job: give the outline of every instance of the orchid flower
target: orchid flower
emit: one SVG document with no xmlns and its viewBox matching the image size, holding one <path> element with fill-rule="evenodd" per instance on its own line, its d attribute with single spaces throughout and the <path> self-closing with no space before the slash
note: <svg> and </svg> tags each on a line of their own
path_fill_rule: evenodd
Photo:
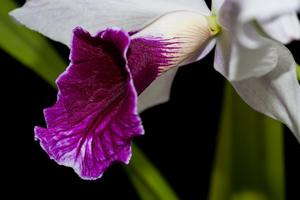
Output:
<svg viewBox="0 0 300 200">
<path fill-rule="evenodd" d="M 300 38 L 300 27 L 296 12 L 299 7 L 299 0 L 279 0 L 216 0 L 212 2 L 212 10 L 209 9 L 203 0 L 52 0 L 28 0 L 24 6 L 11 12 L 11 16 L 28 27 L 70 47 L 71 51 L 70 57 L 71 63 L 64 73 L 57 78 L 57 85 L 59 90 L 57 102 L 51 107 L 44 110 L 47 128 L 35 127 L 35 136 L 49 156 L 59 164 L 71 167 L 84 179 L 96 179 L 101 177 L 105 170 L 115 162 L 129 163 L 131 155 L 130 143 L 133 137 L 144 134 L 144 130 L 138 112 L 157 104 L 168 100 L 172 82 L 178 67 L 201 59 L 215 47 L 214 68 L 228 79 L 243 99 L 254 109 L 283 122 L 290 128 L 299 140 L 300 136 L 300 89 L 296 76 L 296 65 L 292 55 L 283 44 Z"/>
</svg>

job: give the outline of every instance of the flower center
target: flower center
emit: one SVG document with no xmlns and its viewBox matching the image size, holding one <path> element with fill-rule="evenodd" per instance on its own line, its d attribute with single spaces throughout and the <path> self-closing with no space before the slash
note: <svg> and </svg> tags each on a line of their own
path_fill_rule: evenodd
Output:
<svg viewBox="0 0 300 200">
<path fill-rule="evenodd" d="M 222 27 L 221 26 L 218 22 L 217 17 L 216 15 L 210 15 L 212 16 L 207 16 L 206 18 L 208 22 L 209 27 L 211 31 L 214 35 L 216 35 L 222 31 Z"/>
</svg>

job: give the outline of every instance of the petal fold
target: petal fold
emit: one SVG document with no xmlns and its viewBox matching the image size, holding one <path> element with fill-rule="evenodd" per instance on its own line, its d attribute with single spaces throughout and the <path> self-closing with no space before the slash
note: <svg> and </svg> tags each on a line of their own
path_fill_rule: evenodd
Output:
<svg viewBox="0 0 300 200">
<path fill-rule="evenodd" d="M 290 0 L 286 1 L 284 0 L 263 0 L 265 1 L 257 0 L 228 0 L 225 2 L 230 2 L 236 4 L 241 10 L 241 12 L 239 16 L 239 20 L 244 22 L 248 21 L 252 19 L 259 19 L 257 20 L 265 19 L 269 19 L 278 16 L 297 11 L 299 8 L 300 3 L 299 0 Z"/>
<path fill-rule="evenodd" d="M 270 27 L 264 27 L 267 29 L 278 28 L 278 21 L 295 11 L 297 2 L 292 0 L 288 2 L 284 2 L 280 0 L 264 1 L 226 0 L 220 10 L 219 20 L 222 25 L 223 29 L 216 46 L 214 67 L 228 79 L 229 79 L 241 97 L 252 107 L 256 110 L 282 122 L 290 128 L 300 142 L 300 89 L 296 74 L 296 65 L 292 55 L 287 48 L 278 42 L 266 37 L 258 28 L 253 19 L 259 22 L 269 22 Z M 286 42 L 296 38 L 294 33 L 282 31 L 274 33 L 273 37 Z M 291 24 L 299 23 L 297 19 L 297 22 L 291 22 Z M 286 34 L 284 37 L 282 33 Z M 296 33 L 298 28 L 296 27 Z"/>
<path fill-rule="evenodd" d="M 287 48 L 280 44 L 276 45 L 279 57 L 278 62 L 275 69 L 263 76 L 255 78 L 255 77 L 239 81 L 232 82 L 233 85 L 242 98 L 254 109 L 282 122 L 288 126 L 300 143 L 300 87 L 296 75 L 296 64 L 291 54 Z"/>
<path fill-rule="evenodd" d="M 287 1 L 281 0 L 266 0 L 262 1 L 258 0 L 250 0 L 252 1 L 244 0 L 227 0 L 224 4 L 226 8 L 226 6 L 230 5 L 234 7 L 234 9 L 239 11 L 238 16 L 237 14 L 236 19 L 240 25 L 244 25 L 249 23 L 253 23 L 253 20 L 257 20 L 258 22 L 266 32 L 268 34 L 275 39 L 281 42 L 288 43 L 295 39 L 299 39 L 299 21 L 296 15 L 297 10 L 299 9 L 300 1 L 298 0 L 291 0 Z M 246 41 L 244 44 L 246 45 L 248 41 L 247 38 L 247 34 L 243 33 L 242 29 L 234 36 L 240 38 L 240 42 Z M 222 13 L 222 7 L 221 10 Z"/>
<path fill-rule="evenodd" d="M 296 13 L 294 12 L 295 13 L 290 13 L 279 16 L 271 19 L 265 20 L 258 20 L 258 24 L 259 23 L 261 28 L 271 37 L 276 40 L 284 44 L 286 44 L 294 40 L 299 40 L 300 38 L 300 25 L 298 17 Z"/>
<path fill-rule="evenodd" d="M 272 70 L 276 67 L 278 57 L 278 53 L 275 46 L 275 42 L 268 38 L 267 38 L 260 34 L 254 24 L 250 22 L 249 23 L 241 24 L 238 19 L 239 14 L 241 11 L 237 5 L 227 0 L 223 5 L 220 12 L 219 20 L 223 27 L 222 31 L 219 35 L 215 53 L 215 58 L 214 65 L 215 69 L 225 76 L 229 81 L 236 81 L 246 79 L 252 77 L 258 77 L 264 75 Z"/>
</svg>

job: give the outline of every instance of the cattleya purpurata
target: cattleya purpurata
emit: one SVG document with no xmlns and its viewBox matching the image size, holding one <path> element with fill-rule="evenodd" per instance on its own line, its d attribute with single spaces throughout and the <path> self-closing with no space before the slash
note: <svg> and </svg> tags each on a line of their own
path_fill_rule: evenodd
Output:
<svg viewBox="0 0 300 200">
<path fill-rule="evenodd" d="M 215 46 L 214 68 L 228 79 L 243 99 L 253 108 L 286 124 L 300 140 L 300 89 L 296 77 L 295 62 L 290 52 L 283 44 L 300 38 L 300 27 L 296 12 L 299 7 L 299 0 L 250 0 L 213 0 L 211 12 L 203 0 L 28 0 L 24 6 L 11 12 L 12 16 L 28 27 L 69 46 L 71 50 L 70 65 L 63 74 L 58 77 L 57 84 L 59 91 L 56 104 L 44 111 L 47 128 L 35 127 L 35 136 L 49 156 L 60 164 L 72 167 L 84 179 L 98 179 L 113 162 L 129 163 L 131 154 L 130 145 L 132 138 L 144 133 L 141 120 L 138 115 L 138 106 L 140 111 L 154 105 L 168 100 L 172 81 L 178 67 L 201 59 Z"/>
</svg>

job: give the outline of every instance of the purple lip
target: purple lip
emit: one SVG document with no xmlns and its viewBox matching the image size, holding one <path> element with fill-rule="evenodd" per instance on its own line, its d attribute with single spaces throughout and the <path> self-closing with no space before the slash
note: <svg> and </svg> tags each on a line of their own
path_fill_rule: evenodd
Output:
<svg viewBox="0 0 300 200">
<path fill-rule="evenodd" d="M 137 96 L 157 77 L 160 66 L 167 66 L 171 59 L 165 56 L 169 43 L 163 40 L 142 38 L 131 39 L 127 32 L 117 29 L 107 29 L 93 37 L 87 32 L 80 28 L 75 28 L 73 37 L 71 53 L 71 63 L 67 69 L 57 80 L 57 84 L 59 91 L 57 101 L 54 106 L 44 110 L 45 119 L 47 124 L 47 128 L 35 127 L 35 136 L 43 148 L 57 163 L 74 168 L 81 178 L 90 180 L 100 178 L 106 169 L 114 162 L 128 163 L 131 156 L 131 139 L 144 133 L 142 124 L 137 112 Z"/>
</svg>

